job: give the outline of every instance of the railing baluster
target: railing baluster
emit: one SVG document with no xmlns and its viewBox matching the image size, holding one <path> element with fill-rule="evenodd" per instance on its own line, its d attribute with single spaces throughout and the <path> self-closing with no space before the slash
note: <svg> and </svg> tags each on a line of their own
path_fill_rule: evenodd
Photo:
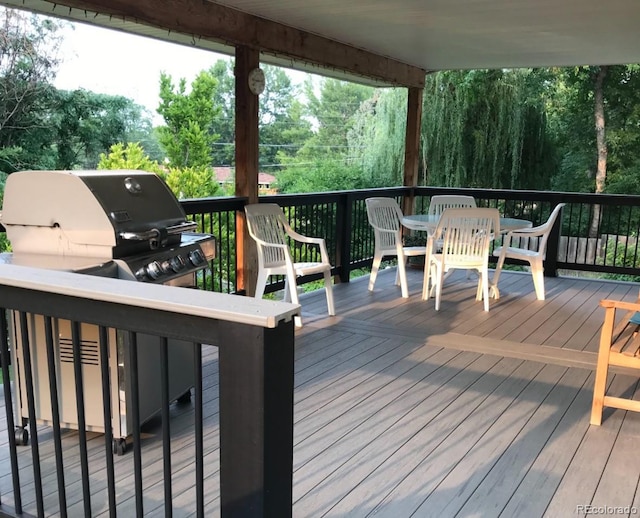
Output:
<svg viewBox="0 0 640 518">
<path fill-rule="evenodd" d="M 7 310 L 3 308 L 0 311 L 0 360 L 2 368 L 3 380 L 5 411 L 6 415 L 9 445 L 9 451 L 11 467 L 15 509 L 17 514 L 23 514 L 22 501 L 16 444 L 16 432 L 9 367 L 10 361 L 8 330 Z M 16 344 L 13 345 L 15 351 Z"/>
<path fill-rule="evenodd" d="M 20 326 L 23 355 L 26 393 L 28 412 L 29 427 L 31 438 L 31 446 L 37 513 L 39 517 L 44 516 L 44 507 L 38 436 L 35 407 L 35 396 L 33 384 L 33 376 L 31 356 L 31 339 L 29 330 L 27 314 L 24 312 L 20 312 Z"/>
<path fill-rule="evenodd" d="M 79 450 L 80 454 L 82 481 L 84 510 L 85 516 L 91 516 L 91 501 L 87 446 L 86 425 L 86 421 L 84 397 L 84 388 L 82 366 L 81 339 L 81 330 L 79 321 L 72 321 L 71 326 L 75 387 L 76 403 L 78 423 Z"/>
<path fill-rule="evenodd" d="M 47 355 L 50 399 L 52 411 L 52 425 L 58 486 L 57 490 L 60 510 L 60 516 L 63 518 L 67 516 L 66 490 L 65 486 L 64 467 L 61 436 L 59 407 L 58 396 L 58 384 L 55 365 L 54 343 L 52 317 L 44 316 L 45 339 Z"/>
<path fill-rule="evenodd" d="M 141 427 L 140 410 L 138 364 L 138 352 L 137 333 L 128 332 L 128 351 L 129 369 L 127 374 L 130 378 L 130 396 L 131 420 L 133 444 L 134 481 L 135 489 L 136 511 L 137 517 L 142 517 L 144 513 L 143 502 L 142 467 L 141 438 L 140 425 Z"/>
<path fill-rule="evenodd" d="M 198 518 L 204 518 L 204 448 L 203 443 L 204 439 L 203 426 L 203 388 L 202 365 L 202 344 L 196 343 L 194 345 L 194 412 L 195 444 L 195 460 L 196 468 L 195 472 L 196 484 L 196 510 Z"/>
<path fill-rule="evenodd" d="M 165 337 L 160 337 L 160 358 L 161 380 L 161 392 L 162 440 L 164 484 L 164 500 L 165 506 L 164 517 L 169 518 L 173 517 L 172 498 L 171 448 L 171 444 L 169 400 L 169 370 L 168 347 L 168 339 Z"/>
<path fill-rule="evenodd" d="M 113 444 L 112 410 L 111 383 L 116 383 L 116 380 L 110 380 L 108 343 L 109 343 L 108 329 L 103 326 L 99 326 L 99 348 L 101 372 L 103 407 L 103 414 L 105 433 L 104 441 L 105 443 L 105 457 L 107 477 L 107 484 L 109 508 L 109 517 L 116 518 L 116 500 L 115 483 L 114 462 L 113 457 L 114 453 Z"/>
</svg>

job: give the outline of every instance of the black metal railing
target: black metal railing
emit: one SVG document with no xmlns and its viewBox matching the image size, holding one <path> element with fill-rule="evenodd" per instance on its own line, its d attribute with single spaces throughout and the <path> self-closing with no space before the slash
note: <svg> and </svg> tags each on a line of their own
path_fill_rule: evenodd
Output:
<svg viewBox="0 0 640 518">
<path fill-rule="evenodd" d="M 640 196 L 628 195 L 497 190 L 416 188 L 419 210 L 425 210 L 430 196 L 446 192 L 473 195 L 481 206 L 497 207 L 503 216 L 527 219 L 535 226 L 545 222 L 555 206 L 560 203 L 566 204 L 549 240 L 545 263 L 545 275 L 555 276 L 559 270 L 588 272 L 636 277 L 640 275 L 640 252 L 638 248 L 638 237 L 640 233 Z"/>
<path fill-rule="evenodd" d="M 260 201 L 280 204 L 295 230 L 310 236 L 325 238 L 333 267 L 333 274 L 343 282 L 348 282 L 355 270 L 370 267 L 374 249 L 373 231 L 368 223 L 364 199 L 374 196 L 394 197 L 399 203 L 407 196 L 415 197 L 415 213 L 427 213 L 430 196 L 440 194 L 466 194 L 476 198 L 478 205 L 498 208 L 503 216 L 530 220 L 534 226 L 545 222 L 556 205 L 565 202 L 561 218 L 554 228 L 548 243 L 545 265 L 545 275 L 556 276 L 559 270 L 586 272 L 611 275 L 640 276 L 640 196 L 504 190 L 424 187 L 397 187 L 307 194 L 261 196 Z M 233 293 L 235 282 L 235 210 L 242 211 L 247 199 L 241 197 L 183 201 L 186 211 L 198 221 L 216 221 L 215 225 L 203 229 L 214 228 L 222 253 L 212 262 L 215 273 L 214 289 Z M 291 249 L 295 261 L 314 257 L 314 248 L 301 245 Z M 271 292 L 283 288 L 283 278 L 273 277 L 265 290 Z M 300 278 L 299 283 L 314 281 L 316 277 Z M 208 290 L 212 283 L 203 283 Z"/>
<path fill-rule="evenodd" d="M 217 500 L 215 513 L 224 516 L 292 516 L 294 315 L 299 311 L 297 306 L 230 295 L 5 265 L 0 273 L 0 336 L 4 398 L 9 445 L 3 461 L 2 478 L 10 481 L 0 495 L 0 515 L 92 516 L 96 514 L 144 516 L 146 511 L 171 517 L 175 499 L 186 487 L 174 488 L 175 467 L 172 463 L 172 443 L 177 431 L 171 428 L 170 393 L 173 362 L 178 346 L 191 350 L 189 395 L 193 389 L 193 421 L 179 436 L 191 435 L 192 452 L 187 459 L 192 499 L 180 508 L 180 514 L 211 516 L 210 501 Z M 140 429 L 149 399 L 159 400 L 157 414 L 161 414 L 161 466 L 145 471 L 142 457 L 149 441 L 144 441 Z M 217 347 L 219 416 L 213 424 L 204 417 L 202 343 Z M 114 432 L 123 417 L 124 408 L 133 451 L 114 462 L 114 453 L 121 453 L 121 437 Z M 215 435 L 214 456 L 210 442 L 205 451 L 205 433 Z M 89 430 L 104 432 L 104 437 L 89 442 Z M 76 436 L 61 432 L 63 427 L 77 430 Z M 158 488 L 152 498 L 146 498 L 153 487 Z M 126 498 L 131 510 L 121 510 Z M 10 371 L 9 356 L 15 360 Z M 62 344 L 65 333 L 70 337 Z"/>
<path fill-rule="evenodd" d="M 209 267 L 198 274 L 196 281 L 198 288 L 225 293 L 236 293 L 236 273 L 238 268 L 236 254 L 236 215 L 238 211 L 242 211 L 246 202 L 245 198 L 221 197 L 181 201 L 182 206 L 188 216 L 198 224 L 198 231 L 214 235 L 216 239 L 216 259 L 210 261 Z"/>
</svg>

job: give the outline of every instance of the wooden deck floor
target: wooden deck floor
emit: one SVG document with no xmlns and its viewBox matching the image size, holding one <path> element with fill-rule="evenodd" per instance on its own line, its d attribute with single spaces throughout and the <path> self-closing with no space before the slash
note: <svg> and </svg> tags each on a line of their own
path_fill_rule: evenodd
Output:
<svg viewBox="0 0 640 518">
<path fill-rule="evenodd" d="M 420 301 L 421 273 L 409 271 L 411 297 L 403 300 L 393 283 L 395 270 L 381 272 L 374 292 L 368 292 L 366 278 L 335 287 L 337 317 L 327 317 L 323 290 L 302 297 L 304 326 L 296 335 L 293 516 L 298 517 L 350 517 L 549 516 L 585 516 L 578 506 L 640 506 L 640 453 L 635 442 L 640 434 L 640 414 L 607 410 L 602 427 L 589 427 L 595 353 L 603 312 L 597 304 L 601 298 L 636 300 L 637 285 L 563 278 L 547 279 L 547 301 L 536 301 L 530 275 L 505 272 L 501 282 L 501 300 L 493 301 L 487 314 L 475 299 L 475 280 L 458 275 L 446 285 L 440 312 L 435 312 L 432 301 Z M 191 430 L 193 415 L 191 406 L 173 405 L 174 516 L 191 516 L 194 503 Z M 217 356 L 215 348 L 207 347 L 205 357 L 205 436 L 207 516 L 218 516 L 218 433 Z M 145 513 L 156 517 L 162 504 L 162 462 L 158 424 L 152 421 L 144 427 L 143 464 L 146 478 Z M 83 516 L 75 432 L 66 434 L 65 473 L 72 516 Z M 92 507 L 95 517 L 105 513 L 102 436 L 95 434 L 90 441 Z M 133 469 L 130 456 L 117 457 L 119 516 L 134 516 Z M 56 515 L 55 470 L 47 427 L 42 427 L 41 448 L 47 507 L 51 515 Z M 3 504 L 10 508 L 12 500 L 5 431 L 0 438 L 0 490 Z M 21 473 L 25 509 L 34 513 L 29 454 L 25 448 Z M 611 379 L 613 392 L 638 392 L 637 378 L 621 373 Z M 7 428 L 3 411 L 0 427 Z"/>
</svg>

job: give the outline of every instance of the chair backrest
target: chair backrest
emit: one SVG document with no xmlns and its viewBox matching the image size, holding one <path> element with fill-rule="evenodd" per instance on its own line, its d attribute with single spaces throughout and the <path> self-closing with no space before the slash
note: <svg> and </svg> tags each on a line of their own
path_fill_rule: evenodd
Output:
<svg viewBox="0 0 640 518">
<path fill-rule="evenodd" d="M 285 264 L 288 256 L 290 258 L 288 247 L 283 245 L 288 245 L 287 236 L 287 230 L 291 228 L 280 206 L 272 203 L 249 204 L 244 207 L 247 220 L 247 225 L 250 236 L 256 241 L 258 250 L 258 258 L 261 266 L 272 267 Z"/>
<path fill-rule="evenodd" d="M 543 261 L 546 257 L 546 249 L 549 236 L 556 220 L 565 204 L 566 203 L 559 203 L 554 209 L 545 223 L 528 230 L 535 230 L 541 233 L 537 239 L 537 247 L 531 242 L 536 240 L 536 238 L 528 238 L 521 239 L 521 242 L 516 246 L 512 240 L 511 247 L 518 246 L 530 250 L 537 250 L 537 255 L 542 257 Z"/>
<path fill-rule="evenodd" d="M 428 214 L 433 215 L 441 215 L 445 209 L 452 208 L 475 208 L 476 204 L 475 200 L 472 196 L 460 195 L 436 195 L 431 197 Z"/>
<path fill-rule="evenodd" d="M 401 237 L 402 221 L 403 214 L 397 202 L 393 198 L 383 197 L 372 197 L 365 200 L 367 212 L 368 220 L 373 228 L 377 247 L 382 250 L 396 249 L 397 244 Z"/>
<path fill-rule="evenodd" d="M 546 251 L 547 243 L 548 239 L 554 224 L 560 213 L 562 209 L 565 205 L 565 203 L 559 203 L 554 209 L 550 215 L 546 223 L 540 226 L 544 229 L 545 234 L 540 238 L 540 241 L 538 251 L 544 259 L 546 255 Z"/>
<path fill-rule="evenodd" d="M 492 240 L 499 231 L 500 225 L 500 217 L 498 209 L 488 208 L 448 208 L 442 213 L 434 237 L 442 240 L 442 253 L 444 263 L 450 265 L 463 265 L 470 266 L 488 264 L 489 248 Z"/>
</svg>

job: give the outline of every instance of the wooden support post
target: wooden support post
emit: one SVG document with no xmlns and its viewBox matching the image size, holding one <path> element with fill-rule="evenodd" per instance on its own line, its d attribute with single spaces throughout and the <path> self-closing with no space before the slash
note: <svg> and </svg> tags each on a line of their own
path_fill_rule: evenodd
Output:
<svg viewBox="0 0 640 518">
<path fill-rule="evenodd" d="M 405 158 L 404 179 L 403 186 L 416 187 L 418 182 L 418 172 L 420 145 L 420 137 L 423 93 L 423 89 L 415 87 L 408 88 L 407 119 L 405 145 Z M 410 195 L 404 197 L 402 207 L 404 214 L 409 215 L 414 214 L 415 210 L 415 200 L 413 190 Z"/>
<path fill-rule="evenodd" d="M 294 349 L 294 325 L 291 319 L 274 329 L 262 328 L 220 321 L 220 340 L 219 355 L 220 377 L 220 458 L 221 515 L 224 518 L 257 517 L 290 518 L 292 514 Z"/>
<path fill-rule="evenodd" d="M 248 76 L 250 71 L 259 66 L 259 54 L 257 50 L 246 47 L 237 47 L 235 65 L 235 122 L 236 126 L 235 149 L 235 161 L 236 165 L 235 178 L 235 195 L 241 197 L 246 197 L 249 204 L 258 202 L 258 159 L 259 155 L 258 112 L 259 103 L 258 96 L 250 92 L 248 85 Z M 237 270 L 236 287 L 238 291 L 244 290 L 247 295 L 254 296 L 257 277 L 257 249 L 246 228 L 246 221 L 244 213 L 238 213 L 236 220 L 236 244 Z"/>
</svg>

